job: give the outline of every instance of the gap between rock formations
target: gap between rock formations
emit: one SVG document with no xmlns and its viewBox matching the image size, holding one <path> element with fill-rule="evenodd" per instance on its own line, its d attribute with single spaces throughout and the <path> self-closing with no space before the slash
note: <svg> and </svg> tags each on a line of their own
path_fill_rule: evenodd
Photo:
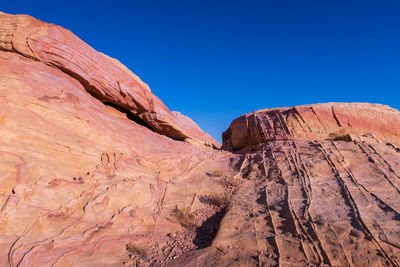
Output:
<svg viewBox="0 0 400 267">
<path fill-rule="evenodd" d="M 334 103 L 262 110 L 244 115 L 233 121 L 223 136 L 223 151 L 174 141 L 161 135 L 177 140 L 190 140 L 211 145 L 215 143 L 188 118 L 169 111 L 144 83 L 116 61 L 95 51 L 70 32 L 60 27 L 44 23 L 27 16 L 0 15 L 0 94 L 5 100 L 0 103 L 0 174 L 0 265 L 18 266 L 65 265 L 112 266 L 325 266 L 400 266 L 400 176 L 399 143 L 400 113 L 386 106 L 357 103 Z M 92 109 L 80 104 L 93 99 L 105 105 L 106 111 Z M 55 87 L 67 87 L 73 97 L 63 97 Z M 119 115 L 136 123 L 120 120 Z M 157 133 L 152 133 L 137 125 L 141 125 Z"/>
</svg>

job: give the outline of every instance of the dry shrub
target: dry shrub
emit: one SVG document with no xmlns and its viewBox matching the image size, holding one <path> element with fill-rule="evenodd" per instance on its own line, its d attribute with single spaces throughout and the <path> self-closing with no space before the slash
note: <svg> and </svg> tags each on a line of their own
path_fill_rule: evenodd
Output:
<svg viewBox="0 0 400 267">
<path fill-rule="evenodd" d="M 171 215 L 174 219 L 177 222 L 182 226 L 189 229 L 192 229 L 196 227 L 195 221 L 195 215 L 191 212 L 190 211 L 190 207 L 186 207 L 180 208 L 176 207 L 171 213 Z"/>
<path fill-rule="evenodd" d="M 349 133 L 348 133 L 343 129 L 339 131 L 334 133 L 329 134 L 330 140 L 335 141 L 342 141 L 351 142 L 352 140 L 352 139 Z"/>
<path fill-rule="evenodd" d="M 231 194 L 227 192 L 223 192 L 225 193 L 217 194 L 216 193 L 209 195 L 204 195 L 200 197 L 200 201 L 204 203 L 223 208 L 225 208 L 229 206 L 231 199 Z"/>
<path fill-rule="evenodd" d="M 208 176 L 211 177 L 221 177 L 224 173 L 222 170 L 216 169 L 214 170 L 213 170 L 207 173 Z"/>
<path fill-rule="evenodd" d="M 141 248 L 135 244 L 131 243 L 127 243 L 129 244 L 126 244 L 126 249 L 128 252 L 137 256 L 140 258 L 146 258 L 146 251 L 142 248 Z"/>
<path fill-rule="evenodd" d="M 247 177 L 251 171 L 250 168 L 250 166 L 247 166 L 241 170 L 241 175 L 243 178 L 247 178 Z"/>
</svg>

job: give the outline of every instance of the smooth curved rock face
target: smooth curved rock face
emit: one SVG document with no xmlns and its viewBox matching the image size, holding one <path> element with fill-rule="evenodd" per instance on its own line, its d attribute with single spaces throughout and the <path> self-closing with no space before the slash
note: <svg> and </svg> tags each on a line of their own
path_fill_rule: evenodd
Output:
<svg viewBox="0 0 400 267">
<path fill-rule="evenodd" d="M 183 140 L 187 138 L 209 144 L 220 145 L 214 139 L 199 129 L 197 125 L 191 121 L 181 120 L 175 116 L 168 109 L 150 90 L 148 86 L 118 61 L 94 50 L 71 32 L 59 26 L 42 22 L 26 15 L 16 15 L 0 14 L 0 50 L 17 53 L 34 60 L 59 69 L 80 82 L 87 92 L 93 95 L 102 102 L 110 103 L 130 111 L 135 116 L 139 117 L 147 123 L 151 128 L 157 132 L 177 140 Z"/>
<path fill-rule="evenodd" d="M 193 232 L 187 234 L 181 224 L 170 215 L 174 209 L 188 207 L 197 214 L 196 221 L 199 225 L 216 213 L 217 209 L 202 203 L 198 197 L 225 191 L 219 177 L 209 177 L 207 173 L 217 169 L 230 173 L 230 154 L 218 151 L 206 146 L 174 140 L 138 124 L 114 106 L 104 104 L 87 92 L 80 82 L 59 69 L 16 53 L 0 51 L 0 266 L 114 266 L 121 266 L 125 263 L 132 264 L 136 262 L 125 246 L 134 243 L 146 250 L 149 261 L 161 263 L 198 246 L 201 242 L 193 243 L 197 235 Z M 194 124 L 182 115 L 171 113 L 186 125 Z"/>
<path fill-rule="evenodd" d="M 0 161 L 0 266 L 324 266 L 400 266 L 400 149 L 398 143 L 399 112 L 381 105 L 357 104 L 325 104 L 260 111 L 235 120 L 224 136 L 224 148 L 240 153 L 232 153 L 198 145 L 198 140 L 207 141 L 208 135 L 203 132 L 188 118 L 178 113 L 168 111 L 140 80 L 121 65 L 96 52 L 66 30 L 25 16 L 0 15 Z M 121 93 L 115 84 L 121 78 L 129 88 Z M 67 51 L 71 51 L 69 59 L 65 60 Z M 177 141 L 184 138 L 194 142 Z M 94 61 L 105 65 L 104 69 Z"/>
<path fill-rule="evenodd" d="M 196 233 L 185 234 L 184 227 L 170 215 L 175 208 L 191 207 L 191 212 L 196 213 L 195 222 L 199 225 L 216 213 L 217 209 L 202 203 L 196 197 L 224 191 L 220 178 L 207 176 L 215 168 L 229 173 L 230 155 L 199 144 L 197 140 L 213 143 L 212 139 L 188 118 L 178 113 L 170 112 L 148 89 L 138 78 L 118 63 L 95 51 L 69 32 L 57 26 L 41 22 L 27 16 L 0 15 L 0 242 L 0 266 L 118 266 L 136 263 L 126 246 L 133 243 L 146 250 L 146 257 L 153 262 L 168 260 L 198 246 L 201 242 L 193 243 Z M 174 140 L 168 137 L 176 139 L 186 138 L 195 143 Z"/>
<path fill-rule="evenodd" d="M 247 152 L 259 149 L 261 144 L 273 141 L 292 140 L 318 140 L 331 139 L 338 135 L 344 135 L 349 134 L 353 139 L 361 140 L 371 135 L 382 141 L 400 145 L 400 112 L 385 105 L 362 103 L 327 103 L 301 106 L 297 106 L 289 108 L 277 108 L 261 110 L 241 116 L 233 121 L 228 129 L 223 135 L 223 148 L 227 150 L 239 152 Z"/>
</svg>

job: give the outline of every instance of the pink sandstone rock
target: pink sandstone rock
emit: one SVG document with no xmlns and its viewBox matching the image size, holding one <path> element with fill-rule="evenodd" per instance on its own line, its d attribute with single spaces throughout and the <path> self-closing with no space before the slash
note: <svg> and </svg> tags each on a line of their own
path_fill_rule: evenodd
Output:
<svg viewBox="0 0 400 267">
<path fill-rule="evenodd" d="M 104 103 L 111 103 L 130 112 L 135 116 L 145 121 L 155 131 L 177 140 L 190 139 L 218 146 L 219 144 L 207 134 L 200 130 L 195 123 L 177 118 L 168 109 L 150 90 L 148 86 L 118 61 L 96 51 L 68 30 L 53 24 L 44 23 L 29 16 L 1 14 L 0 19 L 0 50 L 17 53 L 31 59 L 59 69 L 79 82 L 84 88 L 88 92 Z"/>
<path fill-rule="evenodd" d="M 383 142 L 390 142 L 400 146 L 400 133 L 395 125 L 400 125 L 400 112 L 390 107 L 377 104 L 361 103 L 328 103 L 324 104 L 319 104 L 299 106 L 288 108 L 280 108 L 266 109 L 243 115 L 233 121 L 228 129 L 223 135 L 224 149 L 234 151 L 243 151 L 245 152 L 257 149 L 258 145 L 268 142 L 282 140 L 301 140 L 328 139 L 336 133 L 342 132 L 351 135 L 358 140 L 362 140 L 363 136 L 373 134 L 375 137 Z"/>
<path fill-rule="evenodd" d="M 143 82 L 119 63 L 95 51 L 65 29 L 24 16 L 0 14 L 0 266 L 400 266 L 400 183 L 399 112 L 386 106 L 350 103 L 333 103 L 263 110 L 237 118 L 223 135 L 223 151 L 202 144 L 217 144 L 192 121 L 179 113 L 171 112 L 154 96 Z"/>
<path fill-rule="evenodd" d="M 242 182 L 233 196 L 230 205 L 219 225 L 219 229 L 210 246 L 189 252 L 169 262 L 167 266 L 390 266 L 400 266 L 400 153 L 399 142 L 400 112 L 386 106 L 355 103 L 329 103 L 295 107 L 261 110 L 235 119 L 223 136 L 223 148 L 240 153 L 242 162 L 238 167 Z"/>
</svg>

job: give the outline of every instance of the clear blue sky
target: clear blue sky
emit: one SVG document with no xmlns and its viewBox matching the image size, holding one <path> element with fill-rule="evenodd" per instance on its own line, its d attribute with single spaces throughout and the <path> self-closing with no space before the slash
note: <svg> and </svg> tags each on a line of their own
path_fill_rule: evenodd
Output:
<svg viewBox="0 0 400 267">
<path fill-rule="evenodd" d="M 96 49 L 118 59 L 150 85 L 151 89 L 170 109 L 179 111 L 195 120 L 202 128 L 220 141 L 222 132 L 227 128 L 232 120 L 242 114 L 263 108 L 335 101 L 382 103 L 400 109 L 400 0 L 355 1 L 349 0 L 264 0 L 220 1 L 216 0 L 112 1 L 28 1 L 3 1 L 0 8 L 3 12 L 15 14 L 29 14 L 39 19 L 57 24 L 69 29 Z"/>
</svg>

